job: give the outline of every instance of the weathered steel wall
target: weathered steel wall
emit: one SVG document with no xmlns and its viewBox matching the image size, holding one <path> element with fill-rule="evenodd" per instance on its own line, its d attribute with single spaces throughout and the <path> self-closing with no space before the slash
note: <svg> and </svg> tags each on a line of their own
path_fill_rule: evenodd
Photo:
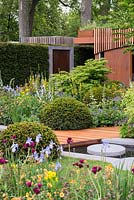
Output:
<svg viewBox="0 0 134 200">
<path fill-rule="evenodd" d="M 108 51 L 104 52 L 104 58 L 108 61 L 107 66 L 111 68 L 112 69 L 112 73 L 111 73 L 107 76 L 112 80 L 118 80 L 126 84 L 126 85 L 130 85 L 129 84 L 132 79 L 132 57 L 131 52 L 124 53 L 125 48 L 118 48 L 120 49 L 115 49 Z M 99 54 L 96 54 L 95 57 L 97 59 L 99 58 Z"/>
</svg>

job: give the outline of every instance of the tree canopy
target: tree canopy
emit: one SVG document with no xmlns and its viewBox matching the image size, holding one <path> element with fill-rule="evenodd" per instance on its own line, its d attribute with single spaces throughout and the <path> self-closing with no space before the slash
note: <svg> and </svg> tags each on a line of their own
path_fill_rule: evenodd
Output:
<svg viewBox="0 0 134 200">
<path fill-rule="evenodd" d="M 97 25 L 98 24 L 103 26 L 107 24 L 107 26 L 126 28 L 129 27 L 133 27 L 134 15 L 134 4 L 133 0 L 80 0 L 82 1 L 76 0 L 5 0 L 0 0 L 0 41 L 18 40 L 20 34 L 20 38 L 23 36 L 34 36 L 55 35 L 76 36 L 79 28 L 88 24 L 92 25 L 93 24 Z M 65 12 L 65 8 L 67 8 L 68 12 Z"/>
</svg>

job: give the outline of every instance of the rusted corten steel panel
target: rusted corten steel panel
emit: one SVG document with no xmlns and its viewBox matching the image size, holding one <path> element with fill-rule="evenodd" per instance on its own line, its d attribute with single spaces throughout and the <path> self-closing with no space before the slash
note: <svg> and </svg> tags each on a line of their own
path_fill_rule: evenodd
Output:
<svg viewBox="0 0 134 200">
<path fill-rule="evenodd" d="M 94 42 L 94 38 L 92 37 L 77 37 L 79 38 L 74 38 L 74 42 L 73 40 L 74 44 L 93 44 Z"/>
<path fill-rule="evenodd" d="M 93 44 L 94 42 L 94 30 L 82 30 L 78 31 L 78 37 L 73 39 L 74 44 Z"/>
<path fill-rule="evenodd" d="M 123 47 L 125 45 L 128 43 L 128 41 L 125 36 L 125 35 L 131 33 L 129 32 L 134 32 L 134 29 L 130 28 L 131 29 L 114 29 L 114 30 L 110 28 L 96 28 L 98 29 L 94 29 L 94 54 L 96 54 L 100 52 L 104 52 L 110 50 Z M 134 44 L 134 38 L 131 38 L 129 42 L 132 43 L 130 44 Z"/>
<path fill-rule="evenodd" d="M 130 85 L 129 84 L 132 78 L 132 74 L 131 61 L 131 56 L 132 58 L 131 52 L 128 52 L 124 54 L 125 48 L 120 48 L 116 49 L 113 49 L 109 51 L 105 51 L 104 56 L 107 61 L 108 61 L 107 66 L 107 67 L 112 69 L 112 72 L 107 76 L 112 80 L 117 80 L 122 82 L 126 84 L 126 85 Z M 99 58 L 99 54 L 96 54 L 95 57 L 97 59 Z"/>
</svg>

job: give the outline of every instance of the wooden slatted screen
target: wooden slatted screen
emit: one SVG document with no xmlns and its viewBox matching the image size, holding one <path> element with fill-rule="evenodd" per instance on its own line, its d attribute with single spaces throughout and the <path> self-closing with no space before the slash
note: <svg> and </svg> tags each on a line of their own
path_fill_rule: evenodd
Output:
<svg viewBox="0 0 134 200">
<path fill-rule="evenodd" d="M 36 43 L 47 44 L 58 45 L 63 44 L 67 44 L 72 45 L 73 43 L 73 37 L 57 36 L 44 36 L 40 37 L 26 37 L 22 38 L 22 42 L 31 43 Z"/>
<path fill-rule="evenodd" d="M 106 51 L 117 48 L 121 48 L 122 47 L 128 43 L 128 40 L 127 40 L 125 36 L 130 33 L 134 32 L 134 29 L 131 28 L 127 29 L 116 29 L 114 30 L 110 28 L 96 28 L 98 29 L 94 29 L 94 54 L 96 54 L 100 52 Z M 129 41 L 132 44 L 134 44 L 134 37 L 132 37 Z"/>
</svg>

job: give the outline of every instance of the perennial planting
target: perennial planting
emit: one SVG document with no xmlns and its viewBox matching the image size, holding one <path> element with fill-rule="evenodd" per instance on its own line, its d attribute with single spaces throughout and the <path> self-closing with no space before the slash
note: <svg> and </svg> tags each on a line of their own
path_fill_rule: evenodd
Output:
<svg viewBox="0 0 134 200">
<path fill-rule="evenodd" d="M 102 162 L 97 162 L 73 159 L 69 157 L 63 158 L 62 153 L 63 150 L 58 141 L 52 129 L 77 129 L 102 126 L 123 125 L 121 132 L 123 137 L 129 136 L 134 138 L 133 131 L 133 89 L 126 89 L 122 83 L 109 81 L 106 76 L 110 72 L 105 67 L 105 60 L 98 61 L 88 60 L 84 66 L 80 66 L 69 73 L 65 72 L 61 72 L 50 77 L 49 81 L 38 75 L 30 77 L 29 82 L 21 87 L 14 87 L 12 81 L 9 86 L 3 86 L 0 79 L 0 124 L 8 126 L 7 130 L 0 132 L 0 196 L 2 200 L 58 200 L 62 199 L 79 200 L 129 200 L 133 200 L 134 192 L 133 184 L 134 182 L 134 166 L 129 170 L 124 171 L 115 168 L 110 164 Z M 70 137 L 67 140 L 69 152 L 74 139 Z"/>
</svg>

